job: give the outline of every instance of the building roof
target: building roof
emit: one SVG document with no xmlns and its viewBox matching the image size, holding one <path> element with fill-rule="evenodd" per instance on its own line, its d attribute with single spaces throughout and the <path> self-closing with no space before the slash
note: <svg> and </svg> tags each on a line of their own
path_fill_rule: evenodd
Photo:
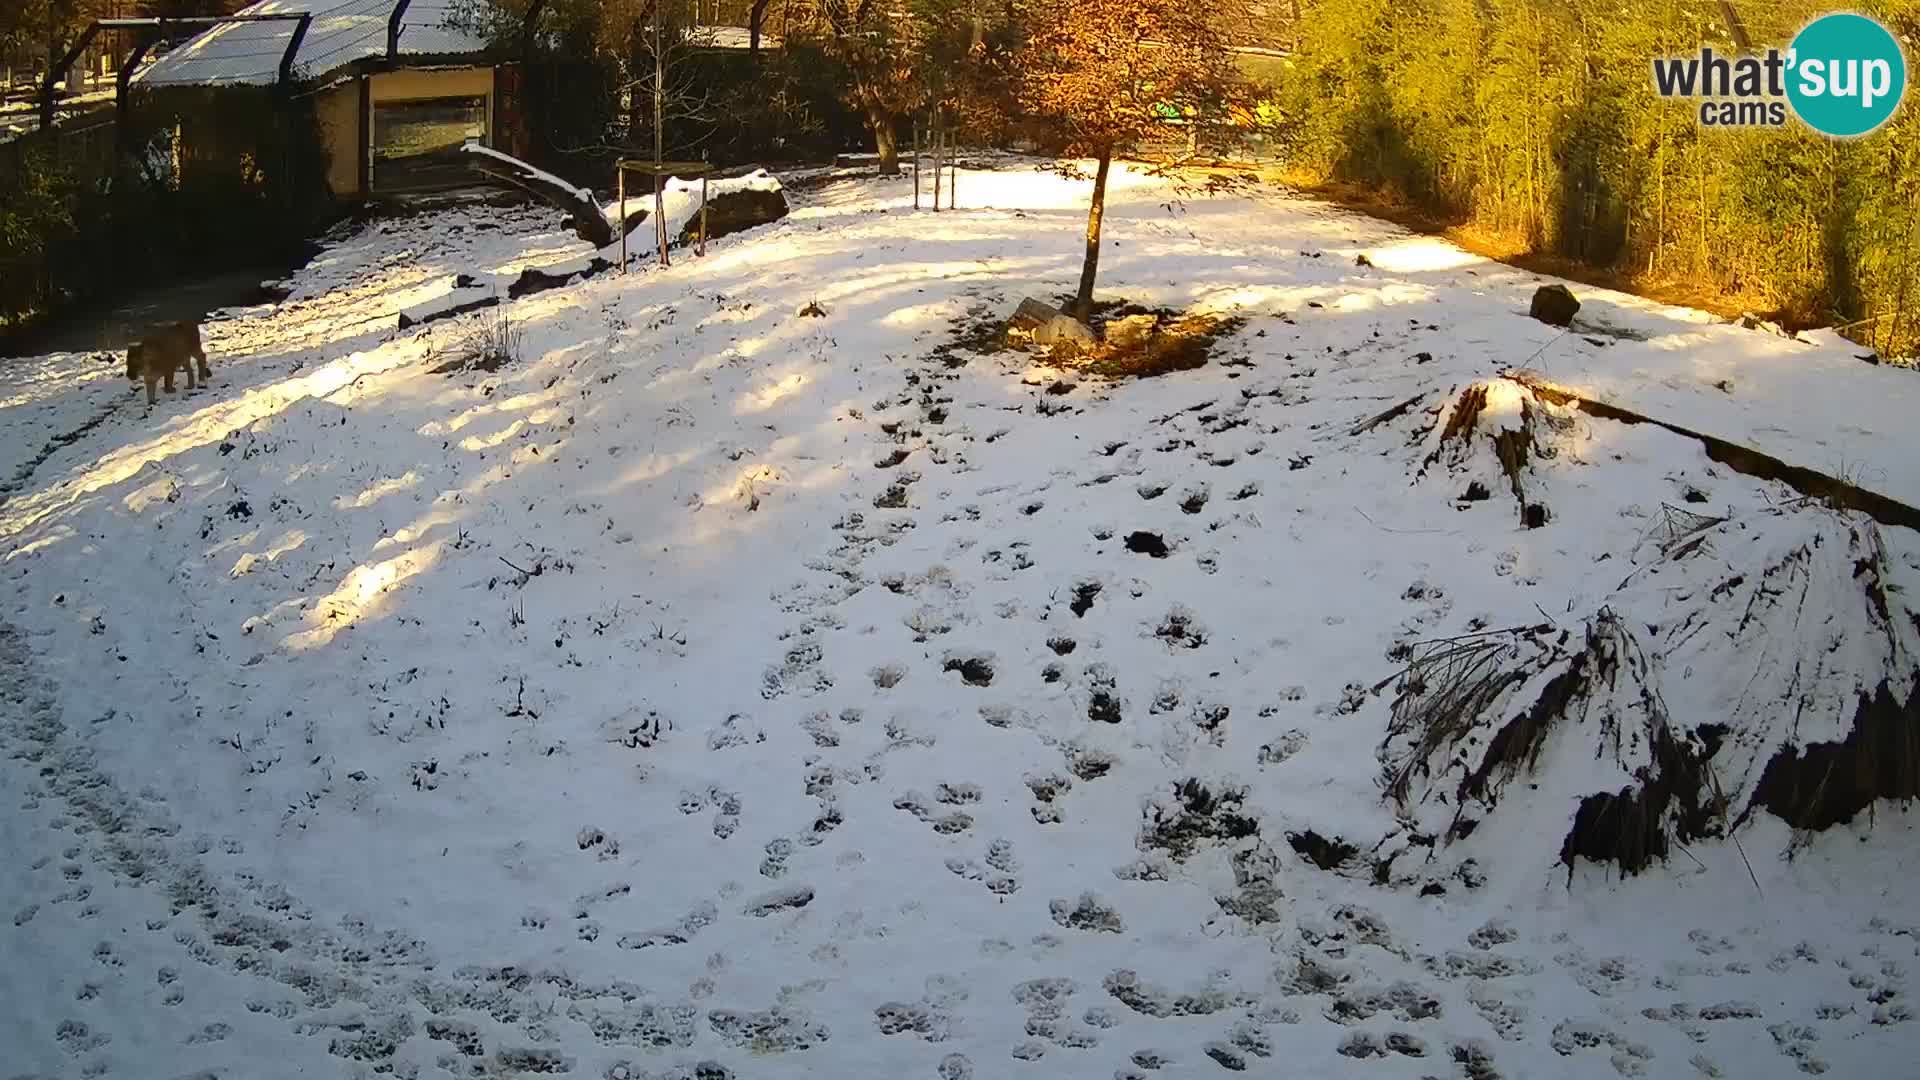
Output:
<svg viewBox="0 0 1920 1080">
<path fill-rule="evenodd" d="M 246 84 L 272 84 L 277 78 L 279 63 L 296 25 L 292 21 L 220 24 L 173 49 L 136 75 L 134 81 L 144 86 Z M 294 63 L 297 78 L 318 79 L 348 64 L 385 55 L 388 22 L 397 0 L 260 0 L 242 9 L 238 14 L 310 13 L 314 16 Z M 444 25 L 456 6 L 455 0 L 412 0 L 404 12 L 398 48 L 402 56 L 440 56 L 478 54 L 487 47 L 483 37 Z"/>
</svg>

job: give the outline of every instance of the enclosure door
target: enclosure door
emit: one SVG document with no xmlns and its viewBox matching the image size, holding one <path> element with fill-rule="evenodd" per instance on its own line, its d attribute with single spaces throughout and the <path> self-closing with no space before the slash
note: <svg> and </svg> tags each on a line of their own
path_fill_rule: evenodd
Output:
<svg viewBox="0 0 1920 1080">
<path fill-rule="evenodd" d="M 475 176 L 463 160 L 458 148 L 469 139 L 487 140 L 486 98 L 481 96 L 378 102 L 372 106 L 371 143 L 372 189 L 378 193 L 451 187 L 472 182 Z"/>
</svg>

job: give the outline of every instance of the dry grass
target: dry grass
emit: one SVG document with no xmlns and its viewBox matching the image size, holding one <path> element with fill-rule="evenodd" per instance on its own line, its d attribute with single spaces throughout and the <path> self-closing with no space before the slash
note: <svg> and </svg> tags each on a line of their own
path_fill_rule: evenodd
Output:
<svg viewBox="0 0 1920 1080">
<path fill-rule="evenodd" d="M 1163 322 L 1145 342 L 1129 348 L 1102 341 L 1081 359 L 1077 366 L 1088 373 L 1110 379 L 1145 378 L 1204 367 L 1220 341 L 1245 326 L 1243 318 L 1201 314 L 1185 316 L 1170 322 Z"/>
<path fill-rule="evenodd" d="M 491 372 L 520 359 L 523 331 L 513 321 L 507 304 L 485 308 L 476 326 L 462 338 L 449 358 L 431 369 L 432 374 L 446 374 L 474 370 Z"/>
<path fill-rule="evenodd" d="M 1215 314 L 1182 312 L 1167 308 L 1150 308 L 1122 301 L 1097 301 L 1087 321 L 1100 340 L 1090 349 L 1067 359 L 1070 366 L 1091 375 L 1114 380 L 1152 377 L 1204 367 L 1220 342 L 1246 326 L 1246 319 Z M 1121 319 L 1149 314 L 1155 321 L 1154 331 L 1142 341 L 1124 345 L 1106 340 L 1106 325 Z M 1062 298 L 1063 309 L 1071 305 L 1071 298 Z"/>
<path fill-rule="evenodd" d="M 1203 367 L 1214 357 L 1221 343 L 1246 326 L 1245 318 L 1207 313 L 1192 313 L 1109 300 L 1095 302 L 1088 324 L 1099 340 L 1090 348 L 1075 352 L 1059 349 L 1049 359 L 1058 366 L 1109 380 L 1152 377 Z M 964 366 L 969 355 L 989 355 L 1009 351 L 1029 351 L 1034 347 L 1023 333 L 1007 333 L 1007 320 L 999 302 L 984 300 L 974 303 L 963 318 L 957 321 L 948 340 L 935 348 L 930 355 L 949 367 Z M 1143 340 L 1122 345 L 1105 339 L 1105 329 L 1113 320 L 1149 314 L 1155 321 L 1154 331 Z M 1056 297 L 1056 306 L 1063 310 L 1071 309 L 1073 297 Z"/>
</svg>

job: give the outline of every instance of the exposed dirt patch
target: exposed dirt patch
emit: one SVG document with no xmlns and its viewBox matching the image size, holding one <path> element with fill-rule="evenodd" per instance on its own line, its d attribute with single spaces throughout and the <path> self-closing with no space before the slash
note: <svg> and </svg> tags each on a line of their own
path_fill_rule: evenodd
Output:
<svg viewBox="0 0 1920 1080">
<path fill-rule="evenodd" d="M 1073 361 L 1077 368 L 1089 374 L 1109 379 L 1146 378 L 1204 367 L 1223 341 L 1246 326 L 1245 318 L 1202 314 L 1183 315 L 1165 310 L 1151 312 L 1158 320 L 1153 332 L 1140 340 L 1113 341 L 1103 340 Z M 1106 321 L 1096 317 L 1096 328 Z M 1144 311 L 1128 311 L 1132 314 L 1149 314 Z"/>
<path fill-rule="evenodd" d="M 1289 844 L 1296 853 L 1307 859 L 1322 870 L 1335 870 L 1358 856 L 1359 850 L 1356 846 L 1335 838 L 1330 839 L 1312 830 L 1286 833 Z"/>
<path fill-rule="evenodd" d="M 1055 899 L 1049 902 L 1050 914 L 1054 922 L 1062 927 L 1091 932 L 1121 933 L 1124 929 L 1123 921 L 1117 911 L 1106 904 L 1092 892 L 1082 893 L 1077 902 L 1064 899 Z"/>
<path fill-rule="evenodd" d="M 1203 646 L 1207 640 L 1206 632 L 1195 620 L 1190 611 L 1177 607 L 1171 610 L 1154 632 L 1155 636 L 1171 646 L 1193 649 Z"/>
<path fill-rule="evenodd" d="M 981 655 L 973 656 L 953 656 L 946 659 L 943 666 L 944 672 L 958 672 L 967 685 L 984 687 L 993 684 L 994 670 L 991 658 Z"/>
<path fill-rule="evenodd" d="M 969 355 L 985 356 L 1007 351 L 1013 348 L 1005 332 L 1005 318 L 1000 309 L 1000 301 L 996 298 L 983 298 L 970 306 L 966 314 L 956 321 L 949 339 L 932 350 L 929 356 L 948 368 L 964 367 L 969 361 Z"/>
<path fill-rule="evenodd" d="M 1098 582 L 1085 582 L 1075 586 L 1073 592 L 1073 598 L 1069 605 L 1071 611 L 1078 617 L 1084 617 L 1087 611 L 1091 609 L 1103 586 Z"/>
<path fill-rule="evenodd" d="M 1197 778 L 1189 778 L 1176 785 L 1170 803 L 1148 805 L 1139 841 L 1140 847 L 1163 851 L 1178 861 L 1183 861 L 1205 842 L 1226 843 L 1257 835 L 1259 831 L 1259 821 L 1241 811 L 1246 793 L 1244 789 L 1227 786 L 1211 788 Z"/>
<path fill-rule="evenodd" d="M 1134 553 L 1148 555 L 1154 558 L 1166 558 L 1171 552 L 1171 548 L 1159 534 L 1145 531 L 1134 531 L 1125 538 L 1124 543 L 1127 550 Z"/>
</svg>

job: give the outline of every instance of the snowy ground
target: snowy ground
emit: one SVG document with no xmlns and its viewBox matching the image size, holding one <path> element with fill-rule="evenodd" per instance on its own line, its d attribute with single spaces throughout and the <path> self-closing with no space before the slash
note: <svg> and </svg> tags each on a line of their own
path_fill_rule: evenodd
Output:
<svg viewBox="0 0 1920 1080">
<path fill-rule="evenodd" d="M 1920 963 L 1920 835 L 1899 805 L 1809 838 L 1770 817 L 1635 878 L 1555 858 L 1573 805 L 1549 789 L 1459 857 L 1321 871 L 1289 842 L 1310 830 L 1367 848 L 1403 830 L 1379 786 L 1395 645 L 1483 628 L 1573 620 L 1609 598 L 1667 503 L 1746 521 L 1792 495 L 1713 464 L 1696 442 L 1650 427 L 1563 417 L 1559 455 L 1532 464 L 1554 519 L 1525 531 L 1510 498 L 1456 504 L 1461 477 L 1422 467 L 1432 424 L 1454 389 L 1514 365 L 1914 502 L 1918 376 L 1617 295 L 1591 293 L 1570 335 L 1524 317 L 1534 277 L 1279 192 L 1197 199 L 1172 213 L 1158 181 L 1116 176 L 1101 295 L 1247 318 L 1206 368 L 1122 385 L 1080 380 L 1021 355 L 942 350 L 959 325 L 1072 287 L 1086 186 L 1012 167 L 962 174 L 959 212 L 912 214 L 905 182 L 839 179 L 797 194 L 793 216 L 675 263 L 510 302 L 524 360 L 490 373 L 428 374 L 496 315 L 488 311 L 396 332 L 397 313 L 434 303 L 457 273 L 501 274 L 582 254 L 547 211 L 466 210 L 387 221 L 331 245 L 282 303 L 208 324 L 214 386 L 146 408 L 112 362 L 70 355 L 0 365 L 5 759 L 0 762 L 0 1076 L 778 1077 L 1615 1076 L 1907 1075 L 1920 1055 L 1910 978 Z M 1164 826 L 1190 778 L 1235 826 L 1170 844 Z M 1912 532 L 1884 531 L 1896 589 L 1920 567 Z M 1356 434 L 1359 423 L 1423 392 L 1409 413 Z M 1136 532 L 1162 538 L 1164 558 L 1128 550 Z"/>
</svg>

